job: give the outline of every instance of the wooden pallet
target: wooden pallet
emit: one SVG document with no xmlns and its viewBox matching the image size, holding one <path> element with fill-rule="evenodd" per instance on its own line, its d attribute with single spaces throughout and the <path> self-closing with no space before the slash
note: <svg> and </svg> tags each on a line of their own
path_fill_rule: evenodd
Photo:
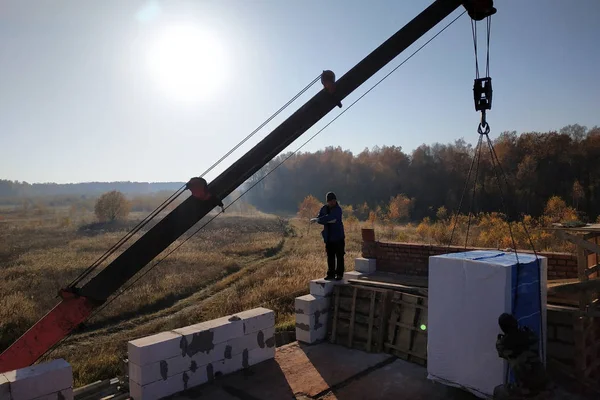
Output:
<svg viewBox="0 0 600 400">
<path fill-rule="evenodd" d="M 400 358 L 426 366 L 427 356 L 427 297 L 398 292 L 394 292 L 391 297 L 391 311 L 389 319 L 387 340 L 384 345 L 385 351 Z"/>
<path fill-rule="evenodd" d="M 339 285 L 334 288 L 331 310 L 329 339 L 331 343 L 335 343 L 370 352 L 382 352 L 387 312 L 388 296 L 388 290 L 372 287 L 366 287 L 359 285 Z"/>
</svg>

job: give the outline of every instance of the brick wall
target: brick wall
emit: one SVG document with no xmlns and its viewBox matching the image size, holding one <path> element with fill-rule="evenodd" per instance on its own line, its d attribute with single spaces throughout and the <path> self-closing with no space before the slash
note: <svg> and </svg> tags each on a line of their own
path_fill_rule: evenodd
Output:
<svg viewBox="0 0 600 400">
<path fill-rule="evenodd" d="M 377 270 L 407 275 L 428 276 L 428 260 L 430 256 L 448 253 L 465 251 L 464 247 L 450 246 L 452 247 L 430 245 L 377 241 L 363 241 L 362 248 L 362 256 L 366 258 L 375 258 L 377 261 Z M 548 258 L 548 280 L 573 278 L 577 278 L 577 256 L 567 253 L 539 252 L 539 254 Z M 467 250 L 484 250 L 480 248 L 468 248 Z"/>
</svg>

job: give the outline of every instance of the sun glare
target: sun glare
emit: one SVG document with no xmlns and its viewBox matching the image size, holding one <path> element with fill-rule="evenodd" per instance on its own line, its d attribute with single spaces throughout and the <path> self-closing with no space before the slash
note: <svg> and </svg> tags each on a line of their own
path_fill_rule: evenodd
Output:
<svg viewBox="0 0 600 400">
<path fill-rule="evenodd" d="M 153 77 L 165 92 L 169 96 L 176 100 L 191 101 L 208 98 L 214 94 L 226 76 L 225 70 L 226 66 L 224 51 L 217 39 L 210 34 L 194 26 L 180 25 L 167 28 L 155 43 L 150 48 L 148 56 L 148 62 Z"/>
</svg>

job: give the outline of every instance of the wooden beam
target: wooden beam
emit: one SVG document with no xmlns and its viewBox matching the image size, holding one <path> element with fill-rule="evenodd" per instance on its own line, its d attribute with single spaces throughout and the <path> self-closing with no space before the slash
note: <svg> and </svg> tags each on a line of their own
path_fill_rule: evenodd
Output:
<svg viewBox="0 0 600 400">
<path fill-rule="evenodd" d="M 563 239 L 567 240 L 575 244 L 580 247 L 582 247 L 591 252 L 596 254 L 600 254 L 600 246 L 596 245 L 596 244 L 582 238 L 578 236 L 570 234 L 564 231 L 560 231 L 560 235 L 561 235 Z"/>
<path fill-rule="evenodd" d="M 547 292 L 548 294 L 567 293 L 578 293 L 588 291 L 596 290 L 600 290 L 600 278 L 595 278 L 597 279 L 593 279 L 580 282 L 567 283 L 560 285 L 553 286 L 549 287 Z"/>
<path fill-rule="evenodd" d="M 370 307 L 369 314 L 368 334 L 367 343 L 367 351 L 371 353 L 372 345 L 372 335 L 374 322 L 375 304 L 376 293 L 375 291 L 371 291 Z"/>
</svg>

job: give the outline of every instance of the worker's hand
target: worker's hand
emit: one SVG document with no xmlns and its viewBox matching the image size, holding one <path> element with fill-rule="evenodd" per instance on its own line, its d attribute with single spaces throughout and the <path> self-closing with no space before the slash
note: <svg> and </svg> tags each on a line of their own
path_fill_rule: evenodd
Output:
<svg viewBox="0 0 600 400">
<path fill-rule="evenodd" d="M 317 218 L 313 218 L 311 219 L 310 220 L 311 223 L 316 223 L 318 219 Z"/>
</svg>

